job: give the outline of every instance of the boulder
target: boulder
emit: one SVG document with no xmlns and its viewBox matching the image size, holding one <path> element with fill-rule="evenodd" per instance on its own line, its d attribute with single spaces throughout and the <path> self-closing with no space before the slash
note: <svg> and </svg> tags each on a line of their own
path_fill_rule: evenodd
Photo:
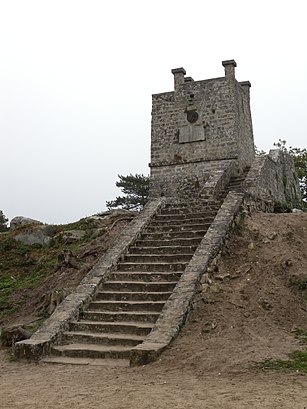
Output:
<svg viewBox="0 0 307 409">
<path fill-rule="evenodd" d="M 21 216 L 16 216 L 11 220 L 10 225 L 11 230 L 14 230 L 20 227 L 27 225 L 35 225 L 42 224 L 40 221 L 33 219 Z"/>
<path fill-rule="evenodd" d="M 26 245 L 36 245 L 36 244 L 44 246 L 48 245 L 51 239 L 44 230 L 44 228 L 39 228 L 29 232 L 22 232 L 18 234 L 14 237 L 15 240 L 20 242 Z"/>
<path fill-rule="evenodd" d="M 303 213 L 303 210 L 295 208 L 293 208 L 292 211 L 292 213 L 300 213 L 298 214 Z"/>
<path fill-rule="evenodd" d="M 111 210 L 110 210 L 95 214 L 95 215 L 88 217 L 88 219 L 91 219 L 98 220 L 102 218 L 109 217 L 113 218 L 123 216 L 131 217 L 131 218 L 135 217 L 138 213 L 139 212 L 122 209 L 113 209 Z"/>
<path fill-rule="evenodd" d="M 87 231 L 79 229 L 81 230 L 74 229 L 76 230 L 66 230 L 61 232 L 56 236 L 57 238 L 59 237 L 65 241 L 67 243 L 71 243 L 82 240 L 84 237 Z"/>
</svg>

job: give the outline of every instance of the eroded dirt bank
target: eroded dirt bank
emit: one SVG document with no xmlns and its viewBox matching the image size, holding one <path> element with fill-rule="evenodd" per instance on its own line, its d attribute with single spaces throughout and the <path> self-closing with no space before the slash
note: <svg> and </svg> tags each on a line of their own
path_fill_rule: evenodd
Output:
<svg viewBox="0 0 307 409">
<path fill-rule="evenodd" d="M 307 347 L 295 336 L 295 328 L 307 330 L 306 293 L 302 284 L 307 277 L 307 214 L 256 214 L 251 218 L 247 217 L 243 227 L 234 232 L 215 271 L 209 274 L 198 295 L 194 310 L 180 335 L 158 361 L 148 366 L 137 368 L 93 366 L 55 366 L 44 364 L 31 364 L 11 362 L 7 351 L 0 351 L 0 408 L 72 408 L 123 408 L 271 408 L 297 408 L 302 409 L 307 407 L 307 376 L 298 372 L 286 373 L 259 369 L 257 363 L 269 358 L 286 359 L 289 352 Z"/>
</svg>

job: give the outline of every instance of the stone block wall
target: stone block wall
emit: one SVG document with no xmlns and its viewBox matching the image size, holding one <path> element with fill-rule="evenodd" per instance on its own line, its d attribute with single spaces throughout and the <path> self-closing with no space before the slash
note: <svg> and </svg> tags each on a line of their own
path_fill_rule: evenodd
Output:
<svg viewBox="0 0 307 409">
<path fill-rule="evenodd" d="M 237 95 L 235 99 L 236 100 L 238 117 L 237 115 L 238 122 L 237 126 L 238 130 L 238 136 L 237 140 L 238 144 L 238 156 L 240 160 L 239 164 L 244 167 L 249 167 L 252 163 L 254 159 L 255 154 L 255 150 L 253 137 L 252 120 L 250 105 L 250 89 L 251 85 L 249 81 L 239 83 L 235 82 L 235 91 Z"/>
<path fill-rule="evenodd" d="M 224 172 L 232 161 L 230 160 L 226 160 L 222 161 L 212 161 L 206 162 L 202 161 L 191 163 L 181 164 L 159 167 L 155 167 L 151 169 L 150 190 L 151 198 L 160 197 L 164 197 L 176 199 L 187 199 L 198 198 L 205 191 L 208 184 L 210 185 L 210 181 L 216 172 Z"/>
<path fill-rule="evenodd" d="M 189 77 L 185 77 L 185 70 L 181 68 L 173 70 L 175 91 L 152 95 L 152 124 L 151 147 L 151 181 L 150 194 L 152 198 L 161 195 L 172 197 L 181 188 L 182 180 L 190 178 L 192 191 L 195 183 L 199 183 L 201 189 L 210 176 L 210 170 L 215 170 L 218 162 L 233 160 L 237 163 L 236 172 L 241 173 L 243 169 L 250 166 L 254 157 L 254 148 L 250 107 L 249 82 L 238 83 L 234 75 L 235 62 L 231 60 L 222 62 L 225 68 L 225 77 L 196 81 Z"/>
</svg>

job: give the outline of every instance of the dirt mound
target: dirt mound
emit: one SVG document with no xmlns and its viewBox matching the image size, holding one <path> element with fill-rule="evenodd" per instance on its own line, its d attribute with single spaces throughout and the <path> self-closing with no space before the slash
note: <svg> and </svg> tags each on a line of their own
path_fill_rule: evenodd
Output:
<svg viewBox="0 0 307 409">
<path fill-rule="evenodd" d="M 22 232 L 23 236 L 32 234 L 36 227 L 26 226 L 0 235 L 0 327 L 23 326 L 27 331 L 34 332 L 41 322 L 49 316 L 60 302 L 70 293 L 71 293 L 97 261 L 99 257 L 103 255 L 114 242 L 123 229 L 134 217 L 136 213 L 124 211 L 115 211 L 110 213 L 106 212 L 66 225 L 47 225 L 43 227 L 45 234 L 48 234 L 49 242 L 48 246 L 36 245 L 26 245 L 15 239 Z"/>
<path fill-rule="evenodd" d="M 270 358 L 286 358 L 289 352 L 302 348 L 301 341 L 295 338 L 297 330 L 307 330 L 307 214 L 269 214 L 259 213 L 246 218 L 243 224 L 233 231 L 213 272 L 205 275 L 202 286 L 194 305 L 194 309 L 187 324 L 169 349 L 162 356 L 162 360 L 169 368 L 191 370 L 201 373 L 209 372 L 220 373 L 238 371 L 248 368 L 251 364 Z"/>
<path fill-rule="evenodd" d="M 0 351 L 0 389 L 6 391 L 1 398 L 0 406 L 7 409 L 25 406 L 33 409 L 58 407 L 65 408 L 106 408 L 163 409 L 167 407 L 176 408 L 225 408 L 234 409 L 255 408 L 281 408 L 290 409 L 307 407 L 306 392 L 307 376 L 298 372 L 291 373 L 264 371 L 254 364 L 267 358 L 287 358 L 287 353 L 304 347 L 295 336 L 295 328 L 307 329 L 306 309 L 307 235 L 307 214 L 256 214 L 246 218 L 242 226 L 233 231 L 215 270 L 206 275 L 189 320 L 177 338 L 155 363 L 141 367 L 129 368 L 36 364 L 9 362 L 6 350 Z"/>
</svg>

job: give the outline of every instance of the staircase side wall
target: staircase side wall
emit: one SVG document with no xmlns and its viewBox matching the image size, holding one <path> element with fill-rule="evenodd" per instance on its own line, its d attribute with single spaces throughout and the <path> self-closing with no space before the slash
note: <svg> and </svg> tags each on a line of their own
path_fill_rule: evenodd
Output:
<svg viewBox="0 0 307 409">
<path fill-rule="evenodd" d="M 142 344 L 138 345 L 132 349 L 130 360 L 130 365 L 142 365 L 154 361 L 176 336 L 185 322 L 191 307 L 193 298 L 200 283 L 201 277 L 207 269 L 210 263 L 220 251 L 226 237 L 234 222 L 236 216 L 239 212 L 243 199 L 243 194 L 230 192 L 225 199 L 212 224 L 198 247 L 169 299 L 167 300 L 160 316 L 151 332 Z"/>
<path fill-rule="evenodd" d="M 99 286 L 115 267 L 122 256 L 124 256 L 128 249 L 137 239 L 142 231 L 162 206 L 164 202 L 161 198 L 149 202 L 144 209 L 126 228 L 112 248 L 107 251 L 105 255 L 101 257 L 95 265 L 81 282 L 74 292 L 66 297 L 54 312 L 32 336 L 30 339 L 18 342 L 14 345 L 13 350 L 14 354 L 17 359 L 25 359 L 35 361 L 50 353 L 52 344 L 60 342 L 63 332 L 68 330 L 70 322 L 77 319 L 81 310 L 90 302 Z"/>
<path fill-rule="evenodd" d="M 236 160 L 225 160 L 223 161 L 200 162 L 194 163 L 182 164 L 152 168 L 151 170 L 150 187 L 150 192 L 151 198 L 162 197 L 185 200 L 184 199 L 198 198 L 209 186 L 218 173 L 225 173 L 230 167 L 233 174 L 235 166 L 231 166 Z"/>
<path fill-rule="evenodd" d="M 231 178 L 236 172 L 236 161 L 224 161 L 223 166 L 219 166 L 216 170 L 212 171 L 210 177 L 204 186 L 200 193 L 201 196 L 210 197 L 217 199 L 224 191 Z"/>
</svg>

